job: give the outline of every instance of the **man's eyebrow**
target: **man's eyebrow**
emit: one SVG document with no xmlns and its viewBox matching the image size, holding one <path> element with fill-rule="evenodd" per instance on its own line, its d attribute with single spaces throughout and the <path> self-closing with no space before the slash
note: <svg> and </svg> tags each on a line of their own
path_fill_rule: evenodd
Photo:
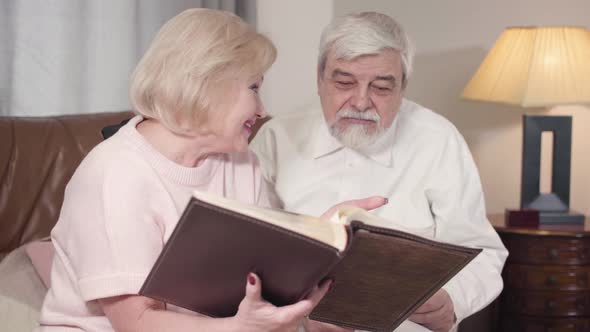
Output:
<svg viewBox="0 0 590 332">
<path fill-rule="evenodd" d="M 395 82 L 396 80 L 394 76 L 392 75 L 387 75 L 383 76 L 376 76 L 375 80 L 382 80 Z"/>
<path fill-rule="evenodd" d="M 353 77 L 355 76 L 351 73 L 347 72 L 340 69 L 335 69 L 332 73 L 332 78 L 339 76 Z M 380 80 L 387 81 L 395 83 L 397 81 L 396 80 L 395 76 L 391 75 L 377 75 L 374 80 Z"/>
<path fill-rule="evenodd" d="M 332 78 L 333 78 L 339 75 L 344 76 L 350 77 L 354 77 L 354 75 L 352 73 L 346 72 L 342 70 L 338 69 L 335 69 L 332 73 Z"/>
</svg>

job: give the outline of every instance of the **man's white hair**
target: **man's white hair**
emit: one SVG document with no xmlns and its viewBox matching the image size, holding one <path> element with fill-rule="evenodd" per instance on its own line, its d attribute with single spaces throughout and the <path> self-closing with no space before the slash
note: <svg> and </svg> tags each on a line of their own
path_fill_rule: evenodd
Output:
<svg viewBox="0 0 590 332">
<path fill-rule="evenodd" d="M 404 89 L 412 71 L 414 48 L 409 38 L 400 24 L 387 15 L 375 12 L 362 12 L 344 16 L 336 19 L 323 30 L 320 42 L 318 63 L 320 75 L 323 75 L 326 64 L 328 54 L 331 50 L 337 59 L 351 60 L 360 56 L 377 54 L 386 49 L 392 49 L 397 51 L 401 54 L 403 76 L 401 81 Z"/>
</svg>

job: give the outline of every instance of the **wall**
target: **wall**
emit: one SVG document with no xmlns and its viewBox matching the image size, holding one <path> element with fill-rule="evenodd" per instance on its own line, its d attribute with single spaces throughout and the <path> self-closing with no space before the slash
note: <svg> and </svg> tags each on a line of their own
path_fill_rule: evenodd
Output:
<svg viewBox="0 0 590 332">
<path fill-rule="evenodd" d="M 305 106 L 314 101 L 317 95 L 316 82 L 316 68 L 317 50 L 321 30 L 329 23 L 333 16 L 333 0 L 303 0 L 291 1 L 257 0 L 257 26 L 258 30 L 271 38 L 278 49 L 278 58 L 267 74 L 261 92 L 266 107 L 269 113 L 287 112 Z"/>
<path fill-rule="evenodd" d="M 501 212 L 508 207 L 518 207 L 520 199 L 522 132 L 521 119 L 525 111 L 517 107 L 460 100 L 461 91 L 505 27 L 521 25 L 576 25 L 589 27 L 590 0 L 572 0 L 560 2 L 546 0 L 492 1 L 447 0 L 443 1 L 417 0 L 410 1 L 394 0 L 357 0 L 280 2 L 280 5 L 271 0 L 259 0 L 258 18 L 260 27 L 272 32 L 271 37 L 278 45 L 279 60 L 267 80 L 265 97 L 271 113 L 286 112 L 312 102 L 315 96 L 315 78 L 311 78 L 314 74 L 317 43 L 321 30 L 331 17 L 361 10 L 376 10 L 389 14 L 403 24 L 417 46 L 415 71 L 407 91 L 408 97 L 442 114 L 454 123 L 466 138 L 480 171 L 489 212 Z M 528 113 L 573 115 L 573 133 L 571 207 L 590 216 L 590 117 L 590 107 L 568 106 L 545 111 L 529 110 Z M 328 3 L 334 6 L 332 10 L 326 8 Z"/>
</svg>

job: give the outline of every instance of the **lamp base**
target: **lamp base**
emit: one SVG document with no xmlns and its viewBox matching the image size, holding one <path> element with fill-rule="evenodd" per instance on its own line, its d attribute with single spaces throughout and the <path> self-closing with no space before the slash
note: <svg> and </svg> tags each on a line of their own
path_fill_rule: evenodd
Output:
<svg viewBox="0 0 590 332">
<path fill-rule="evenodd" d="M 584 224 L 585 220 L 584 215 L 570 210 L 571 211 L 559 212 L 539 212 L 539 223 L 542 224 Z"/>
</svg>

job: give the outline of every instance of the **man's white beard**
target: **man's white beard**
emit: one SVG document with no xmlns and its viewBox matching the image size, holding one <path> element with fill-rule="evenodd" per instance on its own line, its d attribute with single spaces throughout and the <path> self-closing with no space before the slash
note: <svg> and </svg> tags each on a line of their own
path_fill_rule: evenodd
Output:
<svg viewBox="0 0 590 332">
<path fill-rule="evenodd" d="M 374 111 L 367 111 L 361 112 L 351 109 L 345 109 L 337 112 L 336 117 L 336 121 L 329 126 L 331 134 L 345 146 L 357 150 L 371 145 L 383 134 L 384 130 L 381 124 L 381 120 L 378 114 Z M 372 124 L 348 124 L 346 128 L 341 127 L 338 125 L 338 121 L 343 118 L 349 118 L 376 121 Z"/>
</svg>

